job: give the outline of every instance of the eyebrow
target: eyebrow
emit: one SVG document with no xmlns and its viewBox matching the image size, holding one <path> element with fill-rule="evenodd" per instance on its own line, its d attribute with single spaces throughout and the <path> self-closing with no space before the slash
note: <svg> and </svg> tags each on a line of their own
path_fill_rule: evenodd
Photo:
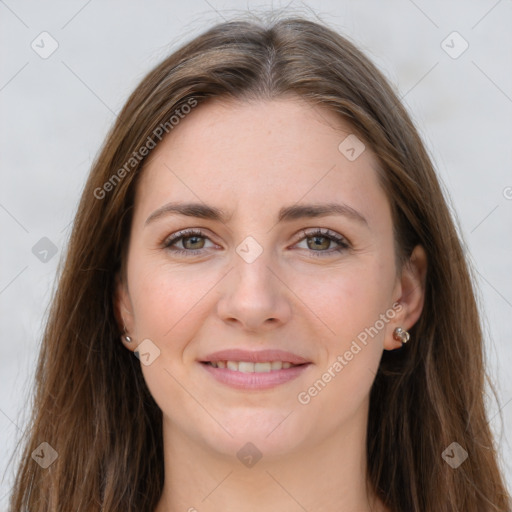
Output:
<svg viewBox="0 0 512 512">
<path fill-rule="evenodd" d="M 368 223 L 364 216 L 356 210 L 348 205 L 340 203 L 328 203 L 324 204 L 316 204 L 294 205 L 281 208 L 278 214 L 277 222 L 291 221 L 303 218 L 311 218 L 322 217 L 332 215 L 340 215 L 368 226 Z M 170 202 L 157 209 L 146 219 L 145 224 L 146 225 L 164 216 L 173 214 L 217 221 L 224 223 L 228 222 L 232 215 L 221 209 L 202 203 L 184 203 Z"/>
</svg>

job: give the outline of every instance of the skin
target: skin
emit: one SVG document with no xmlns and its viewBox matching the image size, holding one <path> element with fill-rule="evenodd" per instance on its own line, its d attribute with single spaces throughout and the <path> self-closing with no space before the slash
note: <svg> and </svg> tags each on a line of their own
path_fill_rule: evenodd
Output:
<svg viewBox="0 0 512 512">
<path fill-rule="evenodd" d="M 295 97 L 271 101 L 245 102 L 214 101 L 197 107 L 155 148 L 138 184 L 125 275 L 119 282 L 116 300 L 118 318 L 135 342 L 124 344 L 129 351 L 148 338 L 161 352 L 150 365 L 140 365 L 150 391 L 163 412 L 165 487 L 156 512 L 195 511 L 328 511 L 361 512 L 386 510 L 365 485 L 365 441 L 370 389 L 383 351 L 402 347 L 393 337 L 394 328 L 410 329 L 418 319 L 423 307 L 426 257 L 422 246 L 415 247 L 409 265 L 398 271 L 395 262 L 390 205 L 377 180 L 377 160 L 368 148 L 352 162 L 337 147 L 353 130 L 325 107 L 314 107 Z M 269 390 L 236 390 L 216 381 L 198 361 L 214 351 L 229 348 L 256 350 L 276 348 L 297 353 L 312 362 L 298 378 Z M 399 302 L 399 311 L 379 331 L 324 388 L 305 405 L 297 401 L 298 394 L 308 390 L 364 330 L 393 308 Z M 326 202 L 345 203 L 365 217 L 367 224 L 346 216 L 334 215 L 277 222 L 277 213 L 282 206 Z M 206 203 L 229 212 L 226 222 L 171 214 L 163 215 L 146 224 L 147 217 L 170 201 Z M 179 239 L 172 247 L 188 251 L 199 249 L 200 255 L 179 255 L 163 245 L 168 236 L 188 227 L 202 230 L 206 238 Z M 250 264 L 235 251 L 247 236 L 252 236 L 264 251 Z M 235 455 L 248 441 L 254 444 L 263 456 L 253 467 L 246 467 Z M 346 238 L 351 246 L 337 253 L 337 243 L 300 232 L 327 229 Z"/>
</svg>

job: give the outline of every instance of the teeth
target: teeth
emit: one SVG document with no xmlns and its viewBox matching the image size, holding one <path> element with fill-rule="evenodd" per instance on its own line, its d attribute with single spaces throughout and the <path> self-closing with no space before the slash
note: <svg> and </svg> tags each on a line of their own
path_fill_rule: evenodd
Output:
<svg viewBox="0 0 512 512">
<path fill-rule="evenodd" d="M 254 364 L 254 371 L 257 372 L 270 372 L 271 370 L 271 363 L 269 362 L 259 362 Z"/>
<path fill-rule="evenodd" d="M 211 365 L 216 368 L 226 368 L 233 371 L 237 371 L 245 373 L 265 373 L 283 369 L 287 369 L 293 366 L 290 362 L 274 361 L 253 363 L 255 362 L 237 361 L 217 361 L 215 362 L 210 362 Z"/>
<path fill-rule="evenodd" d="M 252 362 L 242 362 L 242 361 L 238 363 L 238 371 L 241 372 L 247 373 L 251 373 L 255 372 L 255 364 Z"/>
</svg>

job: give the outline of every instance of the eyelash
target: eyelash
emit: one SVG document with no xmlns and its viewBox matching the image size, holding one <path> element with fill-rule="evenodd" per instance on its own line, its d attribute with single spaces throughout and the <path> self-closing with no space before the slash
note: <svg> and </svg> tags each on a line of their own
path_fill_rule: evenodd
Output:
<svg viewBox="0 0 512 512">
<path fill-rule="evenodd" d="M 300 242 L 306 238 L 312 238 L 318 236 L 325 238 L 338 244 L 337 248 L 325 251 L 318 251 L 310 250 L 311 255 L 315 257 L 323 257 L 336 253 L 340 253 L 350 248 L 350 245 L 345 238 L 327 229 L 323 230 L 318 228 L 311 231 L 302 230 L 303 238 L 299 239 L 296 243 Z M 189 229 L 185 230 L 182 230 L 167 238 L 163 243 L 163 247 L 176 254 L 191 256 L 199 255 L 204 249 L 186 249 L 172 248 L 172 245 L 185 238 L 198 237 L 209 239 L 202 231 L 195 229 Z"/>
</svg>

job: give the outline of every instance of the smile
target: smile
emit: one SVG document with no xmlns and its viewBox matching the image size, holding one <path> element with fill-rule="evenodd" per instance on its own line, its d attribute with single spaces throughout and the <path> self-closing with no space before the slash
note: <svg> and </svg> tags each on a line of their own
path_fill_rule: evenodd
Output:
<svg viewBox="0 0 512 512">
<path fill-rule="evenodd" d="M 258 362 L 244 361 L 215 361 L 211 362 L 205 362 L 215 368 L 227 368 L 228 370 L 246 373 L 266 373 L 290 368 L 298 365 L 293 364 L 289 362 L 277 361 Z"/>
<path fill-rule="evenodd" d="M 260 362 L 240 361 L 233 361 L 228 360 L 214 362 L 204 361 L 200 363 L 200 367 L 204 369 L 214 380 L 223 385 L 237 390 L 252 391 L 259 391 L 274 388 L 289 382 L 297 378 L 312 365 L 309 363 L 293 364 L 289 362 L 277 361 L 264 361 Z"/>
</svg>

